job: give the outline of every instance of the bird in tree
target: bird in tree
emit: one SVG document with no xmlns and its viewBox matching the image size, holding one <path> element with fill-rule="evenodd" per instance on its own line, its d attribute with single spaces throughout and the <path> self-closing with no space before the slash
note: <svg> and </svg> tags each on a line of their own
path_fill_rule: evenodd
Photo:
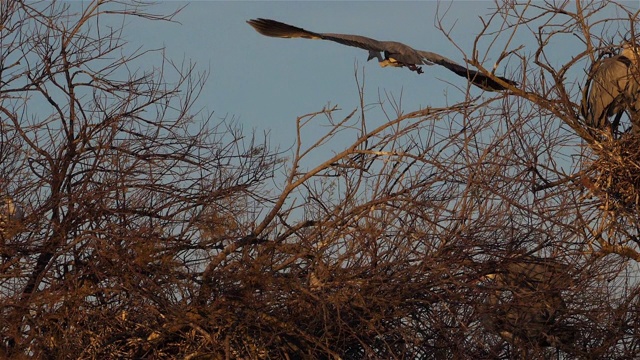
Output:
<svg viewBox="0 0 640 360">
<path fill-rule="evenodd" d="M 539 258 L 532 256 L 514 258 L 508 258 L 499 263 L 493 264 L 491 273 L 484 276 L 487 288 L 495 290 L 487 297 L 487 302 L 480 307 L 484 311 L 483 321 L 489 330 L 495 331 L 506 340 L 513 343 L 523 342 L 544 347 L 549 346 L 563 346 L 572 342 L 575 330 L 569 325 L 558 321 L 567 311 L 561 292 L 570 288 L 573 281 L 569 266 L 551 259 Z"/>
<path fill-rule="evenodd" d="M 4 239 L 16 234 L 12 234 L 10 230 L 15 230 L 16 225 L 23 220 L 25 216 L 22 208 L 14 202 L 13 198 L 6 196 L 0 203 L 0 239 L 4 240 Z"/>
<path fill-rule="evenodd" d="M 629 115 L 635 133 L 640 132 L 640 58 L 638 45 L 627 41 L 622 47 L 621 52 L 617 55 L 606 58 L 600 59 L 592 65 L 584 90 L 581 111 L 587 125 L 593 128 L 613 132 L 617 130 L 621 117 L 626 111 Z M 613 116 L 613 121 L 608 120 Z"/>
<path fill-rule="evenodd" d="M 423 73 L 421 65 L 440 65 L 461 76 L 466 78 L 474 85 L 487 91 L 499 91 L 508 89 L 506 85 L 515 86 L 518 82 L 502 77 L 490 76 L 467 68 L 443 56 L 432 52 L 417 50 L 400 42 L 390 41 L 381 41 L 366 37 L 357 35 L 326 33 L 316 33 L 297 27 L 273 20 L 259 18 L 247 21 L 256 31 L 266 36 L 284 38 L 298 38 L 330 40 L 345 45 L 368 50 L 369 54 L 367 61 L 376 58 L 381 67 L 405 67 L 419 74 Z M 498 79 L 505 84 L 499 83 L 496 79 Z"/>
</svg>

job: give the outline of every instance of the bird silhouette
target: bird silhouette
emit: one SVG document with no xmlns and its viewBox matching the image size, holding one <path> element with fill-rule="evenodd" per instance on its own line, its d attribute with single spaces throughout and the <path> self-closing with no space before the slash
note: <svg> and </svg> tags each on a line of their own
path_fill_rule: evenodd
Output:
<svg viewBox="0 0 640 360">
<path fill-rule="evenodd" d="M 629 112 L 635 133 L 640 129 L 640 78 L 639 54 L 637 46 L 627 41 L 623 46 L 620 54 L 596 61 L 592 66 L 584 90 L 581 111 L 587 125 L 593 128 L 604 130 L 615 131 L 624 112 Z M 609 121 L 610 117 L 614 117 L 613 122 Z"/>
<path fill-rule="evenodd" d="M 493 76 L 489 76 L 467 68 L 441 55 L 432 52 L 417 50 L 400 42 L 390 41 L 381 41 L 366 37 L 357 35 L 313 32 L 274 20 L 260 18 L 247 21 L 256 31 L 266 36 L 282 38 L 298 38 L 330 40 L 345 45 L 363 49 L 369 51 L 368 61 L 375 58 L 379 61 L 381 67 L 405 67 L 419 74 L 423 73 L 421 65 L 441 65 L 458 75 L 466 78 L 474 85 L 487 91 L 496 91 L 507 90 L 506 86 L 495 80 Z M 496 77 L 508 85 L 516 86 L 518 82 L 502 77 Z"/>
</svg>

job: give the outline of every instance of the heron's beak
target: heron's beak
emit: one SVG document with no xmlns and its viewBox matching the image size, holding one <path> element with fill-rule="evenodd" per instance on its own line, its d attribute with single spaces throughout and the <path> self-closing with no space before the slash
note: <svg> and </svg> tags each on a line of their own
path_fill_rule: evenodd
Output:
<svg viewBox="0 0 640 360">
<path fill-rule="evenodd" d="M 383 60 L 379 62 L 379 64 L 381 67 L 394 66 L 393 63 L 392 63 L 388 60 Z"/>
</svg>

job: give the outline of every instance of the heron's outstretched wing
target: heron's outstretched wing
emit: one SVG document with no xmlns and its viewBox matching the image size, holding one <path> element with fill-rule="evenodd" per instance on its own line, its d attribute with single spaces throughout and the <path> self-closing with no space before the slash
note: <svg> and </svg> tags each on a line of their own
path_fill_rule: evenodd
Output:
<svg viewBox="0 0 640 360">
<path fill-rule="evenodd" d="M 442 66 L 462 77 L 466 78 L 475 85 L 487 91 L 497 91 L 506 90 L 506 88 L 490 77 L 475 70 L 469 69 L 445 57 L 435 53 L 426 51 L 419 51 L 420 54 L 428 61 Z M 497 77 L 500 79 L 510 85 L 518 85 L 518 83 L 512 80 L 502 77 Z"/>
<path fill-rule="evenodd" d="M 379 53 L 384 52 L 385 58 L 400 66 L 406 66 L 415 71 L 421 72 L 420 68 L 415 65 L 429 65 L 438 64 L 461 76 L 466 78 L 475 85 L 487 91 L 497 91 L 507 89 L 491 77 L 469 69 L 447 58 L 435 53 L 416 50 L 405 44 L 393 41 L 381 41 L 358 35 L 323 33 L 317 33 L 270 19 L 257 18 L 247 21 L 254 29 L 265 36 L 285 38 L 301 38 L 330 40 L 345 45 L 361 48 L 369 51 L 369 59 L 377 57 L 381 64 L 385 63 Z M 516 82 L 503 77 L 498 77 L 503 81 L 511 85 L 517 85 Z"/>
<path fill-rule="evenodd" d="M 258 18 L 246 22 L 261 34 L 266 36 L 284 38 L 298 38 L 315 39 L 330 40 L 345 45 L 359 48 L 371 51 L 376 51 L 380 52 L 385 50 L 384 43 L 380 41 L 366 37 L 357 35 L 324 33 L 316 33 L 297 27 L 273 20 L 268 19 Z"/>
</svg>

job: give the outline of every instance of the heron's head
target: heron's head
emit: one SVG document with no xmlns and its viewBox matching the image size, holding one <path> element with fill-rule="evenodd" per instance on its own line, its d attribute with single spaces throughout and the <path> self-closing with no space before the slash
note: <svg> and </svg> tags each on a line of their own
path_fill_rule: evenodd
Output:
<svg viewBox="0 0 640 360">
<path fill-rule="evenodd" d="M 621 55 L 629 59 L 637 64 L 640 63 L 640 45 L 634 42 L 630 41 L 629 42 L 625 42 L 622 47 L 622 50 L 620 54 Z"/>
<path fill-rule="evenodd" d="M 393 64 L 388 60 L 381 60 L 380 62 L 379 60 L 379 65 L 382 67 L 393 66 Z"/>
</svg>

